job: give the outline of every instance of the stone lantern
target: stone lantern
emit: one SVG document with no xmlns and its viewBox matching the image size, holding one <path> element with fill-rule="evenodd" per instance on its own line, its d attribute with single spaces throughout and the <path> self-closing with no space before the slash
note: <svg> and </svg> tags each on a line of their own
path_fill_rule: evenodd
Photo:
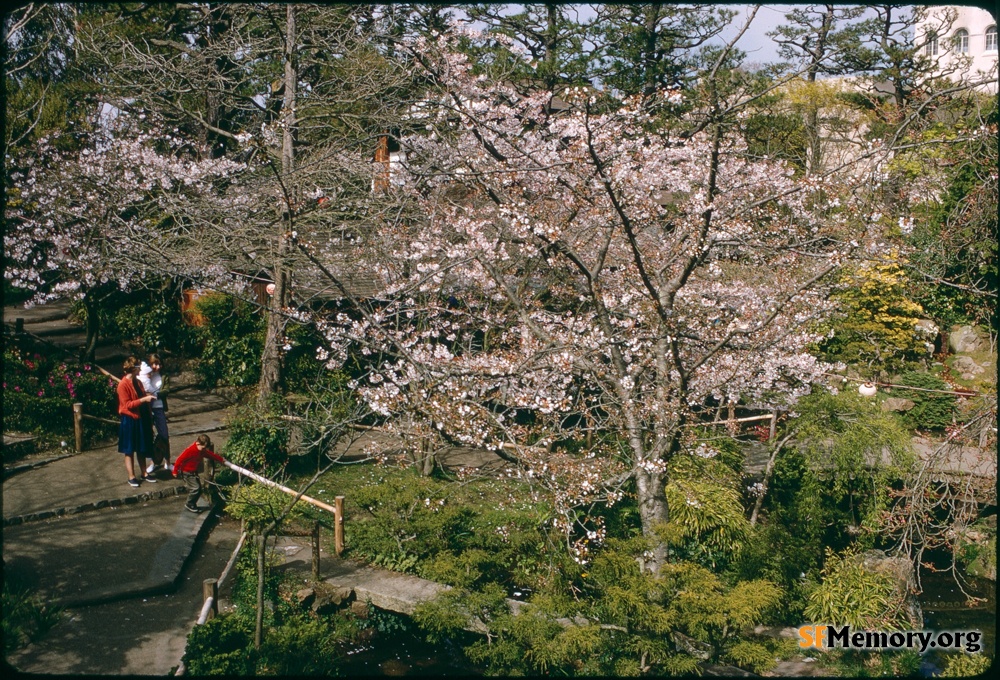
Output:
<svg viewBox="0 0 1000 680">
<path fill-rule="evenodd" d="M 858 390 L 861 395 L 866 397 L 870 397 L 874 396 L 877 392 L 877 388 L 875 384 L 871 382 L 865 382 L 859 386 Z"/>
</svg>

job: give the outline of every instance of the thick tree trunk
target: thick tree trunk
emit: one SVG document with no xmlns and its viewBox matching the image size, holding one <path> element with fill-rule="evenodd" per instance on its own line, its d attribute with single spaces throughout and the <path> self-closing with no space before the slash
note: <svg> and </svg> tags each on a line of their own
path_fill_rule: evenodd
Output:
<svg viewBox="0 0 1000 680">
<path fill-rule="evenodd" d="M 817 104 L 810 104 L 809 109 L 806 115 L 806 129 L 809 142 L 809 147 L 807 159 L 807 169 L 810 174 L 815 175 L 822 173 L 822 145 L 819 115 Z"/>
<path fill-rule="evenodd" d="M 92 296 L 88 293 L 83 299 L 83 304 L 86 311 L 86 338 L 84 346 L 81 352 L 81 359 L 93 362 L 95 357 L 97 341 L 98 341 L 100 329 L 100 319 L 98 314 L 97 305 Z"/>
<path fill-rule="evenodd" d="M 807 168 L 809 173 L 814 175 L 822 173 L 822 150 L 819 111 L 819 104 L 814 101 L 808 105 L 805 123 L 809 146 L 807 157 Z M 828 52 L 827 43 L 835 21 L 835 7 L 827 4 L 816 37 L 816 45 L 813 49 L 813 60 L 809 67 L 807 74 L 807 79 L 811 84 L 815 84 Z"/>
<path fill-rule="evenodd" d="M 642 66 L 644 71 L 643 100 L 648 103 L 652 101 L 657 91 L 658 85 L 657 81 L 656 66 L 659 59 L 656 42 L 657 36 L 657 25 L 660 18 L 661 3 L 652 3 L 644 6 L 645 14 L 645 20 L 643 28 L 644 43 L 643 43 Z"/>
<path fill-rule="evenodd" d="M 555 3 L 546 3 L 547 17 L 547 24 L 544 39 L 546 71 L 546 88 L 552 92 L 559 81 L 558 64 L 558 51 L 560 47 L 558 43 L 559 25 L 559 11 Z"/>
<path fill-rule="evenodd" d="M 665 477 L 663 473 L 651 472 L 639 467 L 636 471 L 635 477 L 639 511 L 643 534 L 651 544 L 650 554 L 644 561 L 645 568 L 656 574 L 667 561 L 667 546 L 661 535 L 656 530 L 668 520 L 668 505 L 665 493 Z"/>
<path fill-rule="evenodd" d="M 283 310 L 287 287 L 287 274 L 280 264 L 274 267 L 275 281 L 275 291 L 270 301 L 270 307 L 268 311 L 264 345 L 261 362 L 261 373 L 258 388 L 258 395 L 262 402 L 280 389 L 283 371 L 283 349 L 286 321 Z M 284 244 L 286 240 L 283 235 L 279 247 L 279 258 L 288 250 Z"/>
<path fill-rule="evenodd" d="M 286 8 L 286 28 L 284 78 L 284 96 L 282 106 L 282 117 L 283 127 L 281 181 L 284 194 L 285 208 L 278 241 L 277 256 L 273 269 L 275 290 L 270 302 L 262 359 L 261 373 L 258 389 L 258 395 L 261 402 L 280 389 L 283 375 L 283 350 L 285 330 L 287 319 L 283 311 L 289 297 L 288 288 L 289 278 L 286 264 L 292 245 L 295 212 L 296 188 L 292 183 L 295 146 L 297 65 L 295 61 L 296 38 L 295 7 L 290 3 Z"/>
</svg>

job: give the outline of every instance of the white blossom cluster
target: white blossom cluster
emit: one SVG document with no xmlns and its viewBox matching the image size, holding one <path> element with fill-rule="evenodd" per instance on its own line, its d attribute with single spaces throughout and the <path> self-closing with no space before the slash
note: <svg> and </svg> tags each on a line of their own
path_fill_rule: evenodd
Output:
<svg viewBox="0 0 1000 680">
<path fill-rule="evenodd" d="M 423 129 L 403 140 L 415 179 L 411 195 L 424 219 L 412 224 L 394 222 L 371 236 L 368 264 L 391 281 L 370 313 L 337 319 L 325 328 L 328 351 L 342 357 L 352 348 L 375 363 L 355 389 L 373 411 L 387 418 L 418 417 L 448 441 L 510 453 L 522 461 L 522 477 L 552 490 L 568 536 L 574 531 L 573 509 L 594 501 L 613 502 L 621 497 L 612 468 L 657 481 L 667 475 L 667 451 L 682 429 L 708 401 L 791 405 L 831 368 L 808 353 L 820 321 L 833 309 L 825 290 L 836 267 L 857 252 L 879 245 L 880 233 L 868 231 L 863 194 L 835 177 L 798 177 L 784 163 L 751 158 L 738 135 L 715 141 L 707 130 L 683 139 L 653 128 L 639 102 L 596 107 L 596 91 L 565 92 L 570 110 L 549 113 L 550 93 L 525 93 L 473 73 L 468 58 L 449 50 L 450 36 L 414 44 L 443 92 L 421 119 Z M 534 453 L 562 439 L 582 440 L 585 430 L 621 432 L 623 442 L 613 466 L 605 456 Z M 816 239 L 816 234 L 830 229 L 850 239 Z M 707 458 L 718 453 L 703 444 L 693 452 Z"/>
</svg>

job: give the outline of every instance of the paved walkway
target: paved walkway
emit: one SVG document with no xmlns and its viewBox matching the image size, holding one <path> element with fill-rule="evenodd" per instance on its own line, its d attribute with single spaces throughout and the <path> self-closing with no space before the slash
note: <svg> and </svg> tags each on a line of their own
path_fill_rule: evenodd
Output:
<svg viewBox="0 0 1000 680">
<path fill-rule="evenodd" d="M 63 613 L 62 620 L 39 641 L 7 656 L 6 663 L 23 673 L 66 676 L 167 675 L 178 666 L 185 650 L 187 636 L 194 625 L 202 606 L 202 581 L 208 578 L 218 578 L 237 543 L 240 528 L 238 521 L 222 518 L 209 520 L 202 530 L 203 538 L 195 544 L 185 567 L 176 581 L 174 590 L 156 595 L 138 595 L 101 604 L 71 608 Z M 121 515 L 131 528 L 140 529 L 141 515 L 136 513 Z M 122 549 L 116 556 L 123 557 L 127 550 Z"/>
<path fill-rule="evenodd" d="M 158 481 L 133 488 L 127 484 L 124 466 L 114 443 L 77 454 L 64 450 L 33 453 L 5 469 L 3 488 L 3 554 L 5 575 L 27 585 L 46 601 L 66 609 L 62 621 L 39 641 L 12 654 L 5 660 L 18 671 L 48 674 L 168 674 L 179 665 L 189 632 L 201 608 L 203 578 L 217 578 L 236 543 L 239 533 L 234 521 L 207 513 L 196 515 L 183 510 L 184 486 L 164 471 L 157 472 Z M 323 554 L 321 575 L 331 584 L 355 588 L 357 598 L 394 611 L 410 613 L 418 603 L 431 598 L 446 586 Z M 225 444 L 225 398 L 175 381 L 170 400 L 171 460 L 201 432 L 210 432 L 217 445 Z M 82 338 L 65 320 L 66 304 L 23 310 L 4 309 L 5 322 L 22 315 L 27 329 L 71 347 Z M 311 547 L 304 538 L 280 537 L 276 549 L 288 568 L 307 575 L 311 568 Z M 454 462 L 476 462 L 459 454 Z M 370 437 L 362 437 L 357 447 L 369 443 Z M 114 357 L 114 347 L 104 353 Z"/>
<path fill-rule="evenodd" d="M 24 331 L 30 335 L 36 351 L 43 352 L 47 351 L 61 358 L 78 356 L 86 340 L 86 331 L 84 326 L 69 319 L 71 304 L 66 301 L 57 301 L 43 305 L 39 305 L 26 309 L 21 305 L 8 305 L 3 307 L 3 318 L 5 334 L 15 330 L 18 318 L 23 320 Z M 99 338 L 95 351 L 95 363 L 117 375 L 120 371 L 121 362 L 128 353 L 121 347 L 106 339 Z"/>
<path fill-rule="evenodd" d="M 61 622 L 37 643 L 14 653 L 5 661 L 24 672 L 67 674 L 166 674 L 181 661 L 187 634 L 201 607 L 201 580 L 219 575 L 237 540 L 238 530 L 212 531 L 218 519 L 208 512 L 195 515 L 184 510 L 185 486 L 162 470 L 157 473 L 158 483 L 143 483 L 138 489 L 127 485 L 124 464 L 113 443 L 76 454 L 67 449 L 34 452 L 5 467 L 3 485 L 3 576 L 27 585 L 46 601 L 66 610 Z M 176 380 L 170 403 L 171 461 L 202 432 L 209 432 L 218 445 L 224 444 L 227 399 Z M 15 318 L 24 318 L 24 329 L 74 353 L 83 343 L 84 329 L 67 321 L 68 303 L 57 303 L 28 309 L 4 307 L 5 326 L 13 327 Z M 125 351 L 107 343 L 98 352 L 98 364 L 114 372 Z M 36 342 L 37 351 L 55 350 L 44 342 Z"/>
</svg>

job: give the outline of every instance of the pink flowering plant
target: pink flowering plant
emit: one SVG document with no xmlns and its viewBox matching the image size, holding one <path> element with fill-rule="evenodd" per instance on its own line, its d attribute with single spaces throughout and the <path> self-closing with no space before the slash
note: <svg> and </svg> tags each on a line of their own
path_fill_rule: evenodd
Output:
<svg viewBox="0 0 1000 680">
<path fill-rule="evenodd" d="M 443 36 L 439 42 L 414 41 L 414 59 L 440 87 L 434 94 L 439 113 L 422 119 L 426 128 L 403 139 L 409 172 L 395 189 L 419 207 L 411 218 L 396 220 L 373 231 L 358 259 L 388 282 L 376 304 L 318 320 L 327 340 L 321 354 L 333 369 L 355 355 L 365 364 L 351 387 L 389 427 L 411 422 L 435 442 L 490 449 L 515 464 L 521 478 L 550 491 L 572 553 L 584 564 L 603 530 L 584 509 L 635 493 L 643 535 L 653 543 L 653 568 L 666 562 L 666 546 L 656 532 L 669 518 L 665 489 L 671 459 L 692 454 L 684 434 L 710 403 L 745 401 L 773 407 L 791 405 L 831 368 L 810 353 L 818 324 L 832 309 L 827 290 L 842 263 L 883 250 L 880 234 L 869 226 L 870 196 L 862 189 L 866 163 L 854 165 L 851 177 L 801 176 L 784 162 L 752 157 L 740 132 L 740 94 L 718 92 L 714 110 L 666 122 L 652 120 L 641 103 L 583 87 L 560 93 L 567 106 L 553 113 L 550 92 L 528 92 L 481 75 Z"/>
<path fill-rule="evenodd" d="M 8 347 L 4 353 L 3 386 L 4 429 L 57 436 L 67 436 L 73 433 L 72 403 L 84 403 L 84 412 L 103 417 L 111 417 L 114 411 L 115 381 L 97 370 L 92 364 L 58 360 L 38 352 L 28 352 Z M 100 426 L 94 425 L 88 428 L 91 433 L 101 434 Z"/>
</svg>

